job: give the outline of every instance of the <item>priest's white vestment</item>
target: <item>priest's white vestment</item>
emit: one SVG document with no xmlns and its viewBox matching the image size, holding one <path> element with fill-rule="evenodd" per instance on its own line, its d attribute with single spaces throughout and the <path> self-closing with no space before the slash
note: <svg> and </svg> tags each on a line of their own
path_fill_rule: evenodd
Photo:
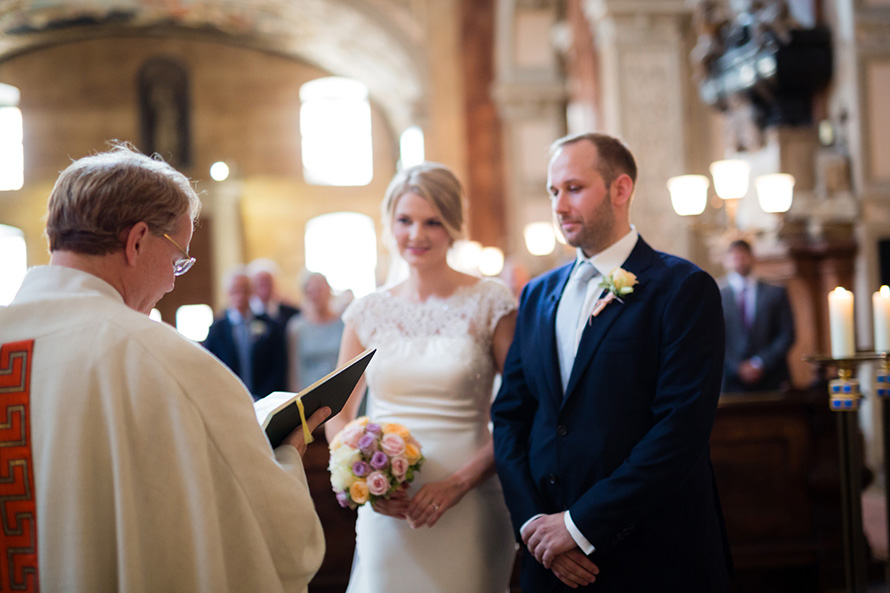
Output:
<svg viewBox="0 0 890 593">
<path fill-rule="evenodd" d="M 302 592 L 319 567 L 324 553 L 323 532 L 311 500 L 301 458 L 293 446 L 281 446 L 273 452 L 256 420 L 251 397 L 239 380 L 208 352 L 179 335 L 174 329 L 129 309 L 113 286 L 90 274 L 61 266 L 31 268 L 11 306 L 0 309 L 0 344 L 33 339 L 33 360 L 30 377 L 30 418 L 37 516 L 39 580 L 42 591 L 90 592 Z"/>
</svg>

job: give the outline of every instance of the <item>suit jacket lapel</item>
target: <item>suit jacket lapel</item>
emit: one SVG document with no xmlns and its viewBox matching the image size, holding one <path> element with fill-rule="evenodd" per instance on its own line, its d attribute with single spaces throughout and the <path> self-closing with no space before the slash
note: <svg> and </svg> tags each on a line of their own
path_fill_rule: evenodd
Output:
<svg viewBox="0 0 890 593">
<path fill-rule="evenodd" d="M 541 312 L 543 320 L 544 335 L 550 338 L 543 340 L 542 351 L 542 360 L 545 370 L 546 380 L 550 395 L 557 404 L 562 401 L 563 396 L 556 336 L 556 316 L 558 305 L 565 287 L 574 267 L 574 263 L 564 267 L 556 272 L 552 278 L 552 282 L 544 299 Z"/>
<path fill-rule="evenodd" d="M 584 371 L 590 363 L 604 338 L 615 321 L 626 310 L 626 304 L 615 301 L 606 306 L 599 315 L 589 322 L 583 331 L 563 401 L 566 401 L 576 388 Z M 655 253 L 641 237 L 628 258 L 622 266 L 626 270 L 635 274 L 639 282 L 634 292 L 623 299 L 633 299 L 641 291 L 645 290 L 645 272 L 650 266 Z"/>
</svg>

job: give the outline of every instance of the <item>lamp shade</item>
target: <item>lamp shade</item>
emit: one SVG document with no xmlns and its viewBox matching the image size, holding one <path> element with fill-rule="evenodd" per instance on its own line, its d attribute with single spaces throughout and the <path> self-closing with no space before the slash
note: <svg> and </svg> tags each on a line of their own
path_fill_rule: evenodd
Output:
<svg viewBox="0 0 890 593">
<path fill-rule="evenodd" d="M 713 178 L 715 191 L 719 197 L 725 200 L 730 199 L 738 199 L 742 198 L 747 194 L 748 190 L 750 170 L 750 166 L 746 161 L 739 159 L 729 159 L 727 160 L 716 161 L 710 165 L 711 174 Z"/>
<path fill-rule="evenodd" d="M 554 251 L 556 244 L 555 231 L 552 222 L 534 222 L 527 225 L 524 230 L 524 238 L 527 249 L 533 255 L 540 256 L 549 255 Z"/>
<path fill-rule="evenodd" d="M 684 216 L 701 214 L 707 205 L 708 188 L 710 184 L 706 176 L 698 175 L 682 175 L 668 179 L 667 186 L 670 193 L 673 208 L 678 215 Z"/>
<path fill-rule="evenodd" d="M 755 185 L 760 205 L 765 212 L 776 213 L 783 213 L 788 211 L 792 203 L 795 180 L 793 176 L 789 174 L 778 173 L 759 176 L 755 179 Z"/>
</svg>

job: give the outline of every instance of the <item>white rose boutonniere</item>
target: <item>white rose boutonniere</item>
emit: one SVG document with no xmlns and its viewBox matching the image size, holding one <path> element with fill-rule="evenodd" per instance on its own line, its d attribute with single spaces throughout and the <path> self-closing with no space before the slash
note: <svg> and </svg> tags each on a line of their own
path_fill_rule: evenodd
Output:
<svg viewBox="0 0 890 593">
<path fill-rule="evenodd" d="M 597 300 L 591 314 L 591 318 L 598 316 L 607 305 L 614 300 L 623 303 L 622 297 L 626 296 L 633 293 L 635 285 L 639 283 L 635 274 L 618 267 L 613 270 L 610 274 L 606 275 L 600 283 L 599 287 L 606 290 L 606 294 Z"/>
<path fill-rule="evenodd" d="M 267 328 L 265 322 L 259 319 L 255 319 L 250 322 L 249 329 L 250 334 L 252 339 L 256 339 L 261 336 L 265 333 Z"/>
</svg>

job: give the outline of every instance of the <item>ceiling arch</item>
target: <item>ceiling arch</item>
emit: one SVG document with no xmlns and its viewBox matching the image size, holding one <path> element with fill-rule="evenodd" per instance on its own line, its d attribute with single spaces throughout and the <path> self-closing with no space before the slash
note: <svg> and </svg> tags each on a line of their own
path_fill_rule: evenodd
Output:
<svg viewBox="0 0 890 593">
<path fill-rule="evenodd" d="M 383 108 L 396 133 L 423 119 L 429 86 L 424 57 L 422 15 L 411 8 L 414 4 L 406 0 L 272 0 L 260 3 L 253 0 L 165 0 L 13 0 L 0 3 L 0 61 L 43 46 L 91 38 L 126 35 L 180 36 L 231 43 L 290 56 L 313 64 L 334 74 L 356 79 L 367 85 L 373 98 Z"/>
</svg>

